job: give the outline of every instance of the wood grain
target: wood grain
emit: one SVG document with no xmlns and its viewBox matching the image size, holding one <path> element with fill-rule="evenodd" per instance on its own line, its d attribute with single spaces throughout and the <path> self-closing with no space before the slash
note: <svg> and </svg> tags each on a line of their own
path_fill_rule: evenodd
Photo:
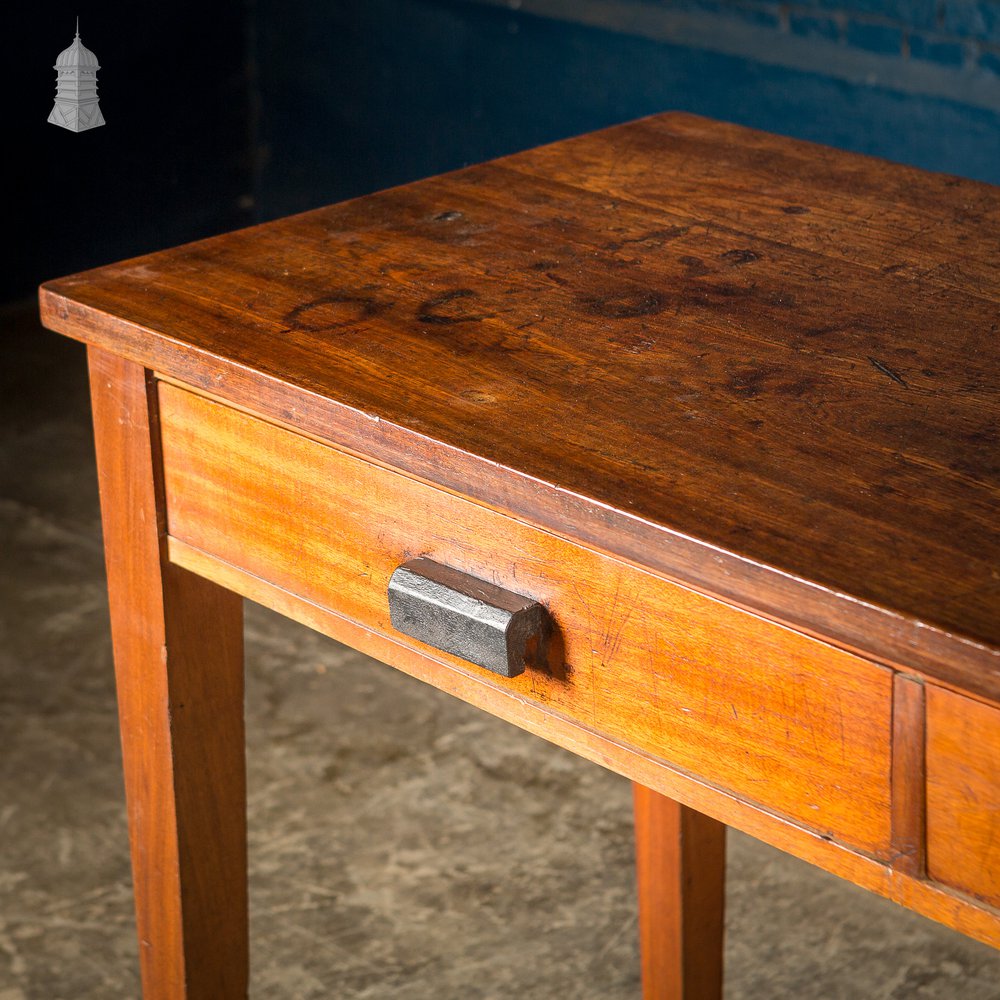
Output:
<svg viewBox="0 0 1000 1000">
<path fill-rule="evenodd" d="M 636 848 L 636 872 L 639 901 L 639 929 L 644 1000 L 722 1000 L 725 878 L 725 825 L 639 784 L 633 782 Z"/>
<path fill-rule="evenodd" d="M 464 500 L 177 388 L 159 385 L 165 485 L 170 535 L 382 634 L 393 635 L 386 596 L 388 580 L 398 565 L 421 555 L 543 603 L 555 622 L 553 670 L 528 669 L 521 677 L 503 680 L 408 637 L 399 638 L 429 657 L 479 675 L 512 698 L 552 707 L 618 739 L 878 857 L 889 856 L 889 811 L 891 674 L 875 665 Z"/>
<path fill-rule="evenodd" d="M 930 685 L 927 692 L 927 859 L 929 876 L 964 892 L 1000 908 L 1000 706 L 983 703 Z"/>
<path fill-rule="evenodd" d="M 44 322 L 328 440 L 871 658 L 1000 698 L 1000 584 L 992 573 L 1000 555 L 998 412 L 1000 408 L 1000 202 L 993 188 L 682 115 L 667 114 L 344 204 L 52 282 L 41 291 Z"/>
<path fill-rule="evenodd" d="M 895 869 L 919 877 L 926 873 L 926 786 L 924 685 L 914 678 L 896 673 L 893 681 L 892 791 L 892 864 Z"/>
<path fill-rule="evenodd" d="M 993 946 L 1000 947 L 1000 912 L 945 886 L 906 874 L 803 826 L 628 745 L 612 739 L 567 716 L 552 706 L 510 697 L 508 692 L 483 683 L 482 678 L 430 657 L 386 635 L 364 627 L 174 538 L 167 538 L 171 561 L 405 672 L 414 677 L 645 786 L 869 890 Z"/>
<path fill-rule="evenodd" d="M 150 398 L 152 379 L 137 365 L 91 347 L 89 355 L 96 444 L 142 974 L 144 1000 L 234 1000 L 247 995 L 247 871 L 243 705 L 242 598 L 167 561 L 158 465 L 155 401 Z"/>
<path fill-rule="evenodd" d="M 995 187 L 955 176 L 943 175 L 721 122 L 712 122 L 687 114 L 670 114 L 527 151 L 510 159 L 527 172 L 695 220 L 710 218 L 729 223 L 721 231 L 760 233 L 767 239 L 868 268 L 875 280 L 898 275 L 922 285 L 944 285 L 995 301 L 1000 290 L 994 245 L 983 257 L 976 249 L 980 236 L 1000 224 L 1000 198 Z"/>
</svg>

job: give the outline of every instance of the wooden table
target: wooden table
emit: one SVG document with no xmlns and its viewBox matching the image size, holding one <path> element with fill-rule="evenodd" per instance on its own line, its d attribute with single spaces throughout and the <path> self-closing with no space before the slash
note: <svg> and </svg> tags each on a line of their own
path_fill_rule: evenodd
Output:
<svg viewBox="0 0 1000 1000">
<path fill-rule="evenodd" d="M 40 290 L 45 325 L 88 343 L 145 997 L 225 1000 L 247 993 L 247 923 L 241 595 L 273 608 L 634 780 L 645 996 L 704 998 L 720 993 L 725 825 L 731 825 L 976 938 L 1000 946 L 1000 194 L 996 188 L 673 113 L 566 141 L 398 189 L 54 281 Z M 419 556 L 544 609 L 547 625 L 511 656 L 517 676 L 505 677 L 426 640 L 420 621 L 395 629 L 386 592 L 395 569 Z"/>
</svg>

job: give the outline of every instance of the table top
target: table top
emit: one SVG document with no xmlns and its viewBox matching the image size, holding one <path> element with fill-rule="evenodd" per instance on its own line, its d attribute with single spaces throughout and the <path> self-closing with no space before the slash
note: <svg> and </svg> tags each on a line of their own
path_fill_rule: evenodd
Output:
<svg viewBox="0 0 1000 1000">
<path fill-rule="evenodd" d="M 359 199 L 50 282 L 41 289 L 43 321 L 53 329 L 112 350 L 286 423 L 652 569 L 713 595 L 885 662 L 1000 697 L 1000 189 L 686 115 L 667 113 Z"/>
</svg>

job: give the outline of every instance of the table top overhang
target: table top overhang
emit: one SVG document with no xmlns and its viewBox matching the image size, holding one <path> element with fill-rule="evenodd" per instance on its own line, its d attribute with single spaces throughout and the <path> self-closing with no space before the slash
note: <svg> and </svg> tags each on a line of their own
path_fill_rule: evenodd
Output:
<svg viewBox="0 0 1000 1000">
<path fill-rule="evenodd" d="M 708 593 L 885 662 L 1000 697 L 1000 189 L 686 115 L 664 114 L 325 208 L 49 282 L 41 288 L 42 319 L 50 328 L 119 353 L 275 419 L 619 556 Z"/>
</svg>

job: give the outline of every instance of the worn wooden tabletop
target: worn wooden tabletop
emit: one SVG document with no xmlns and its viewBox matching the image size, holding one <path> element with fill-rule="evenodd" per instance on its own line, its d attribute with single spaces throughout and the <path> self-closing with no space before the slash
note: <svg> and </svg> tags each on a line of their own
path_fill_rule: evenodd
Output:
<svg viewBox="0 0 1000 1000">
<path fill-rule="evenodd" d="M 51 282 L 41 297 L 45 323 L 320 436 L 879 660 L 1000 697 L 1000 189 L 684 115 L 669 113 L 356 200 Z"/>
</svg>

